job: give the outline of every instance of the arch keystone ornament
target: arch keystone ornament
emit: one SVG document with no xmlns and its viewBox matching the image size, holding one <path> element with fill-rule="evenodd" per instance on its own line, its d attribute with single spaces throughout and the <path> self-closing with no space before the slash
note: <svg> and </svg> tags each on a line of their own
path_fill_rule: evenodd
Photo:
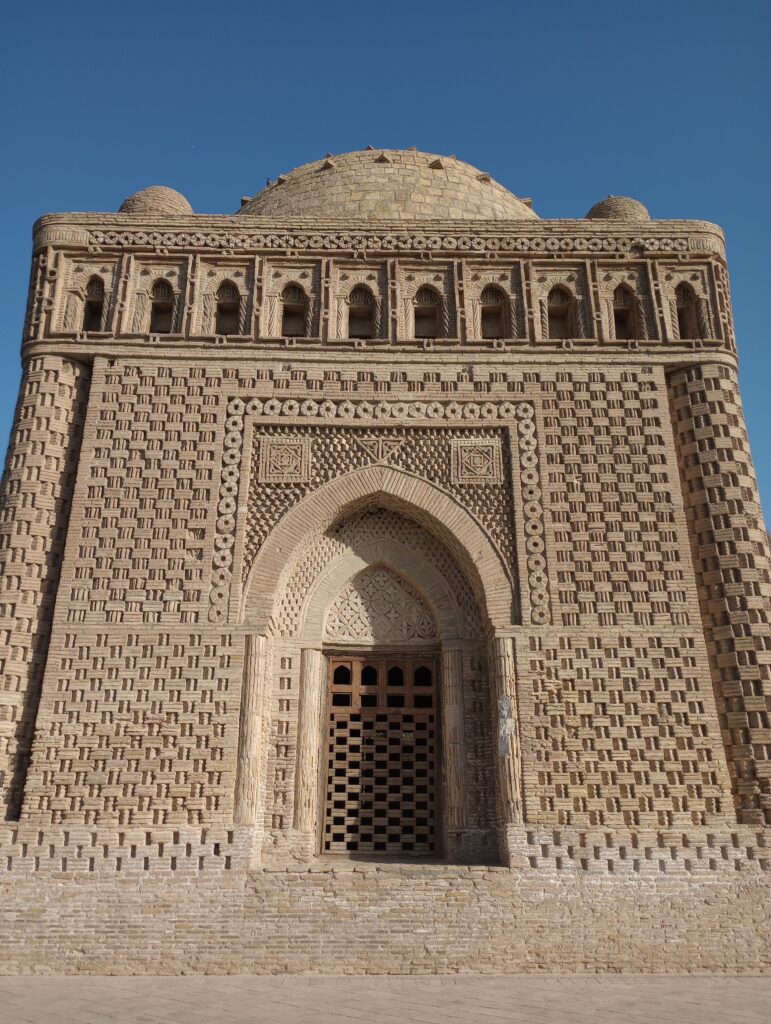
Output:
<svg viewBox="0 0 771 1024">
<path fill-rule="evenodd" d="M 176 189 L 155 185 L 131 195 L 115 213 L 46 214 L 35 225 L 19 397 L 0 493 L 0 792 L 6 823 L 0 831 L 0 945 L 24 974 L 87 971 L 169 973 L 632 971 L 768 972 L 771 935 L 771 556 L 742 411 L 725 244 L 721 228 L 703 221 L 658 221 L 638 199 L 609 195 L 574 219 L 547 220 L 495 179 L 451 155 L 374 148 L 325 156 L 245 191 L 238 213 L 199 215 Z"/>
</svg>

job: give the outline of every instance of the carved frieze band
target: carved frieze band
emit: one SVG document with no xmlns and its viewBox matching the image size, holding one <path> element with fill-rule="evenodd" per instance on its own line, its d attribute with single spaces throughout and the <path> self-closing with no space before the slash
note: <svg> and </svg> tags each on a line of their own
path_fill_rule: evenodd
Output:
<svg viewBox="0 0 771 1024">
<path fill-rule="evenodd" d="M 543 510 L 541 496 L 538 450 L 533 406 L 529 403 L 381 402 L 374 406 L 367 402 L 274 400 L 232 398 L 228 403 L 214 547 L 208 619 L 213 623 L 226 622 L 233 569 L 233 557 L 246 415 L 268 419 L 284 416 L 302 421 L 399 420 L 461 422 L 479 420 L 515 421 L 523 506 L 527 574 L 532 624 L 542 625 L 550 622 L 548 577 L 546 571 Z M 260 438 L 259 474 L 263 483 L 288 483 L 307 481 L 311 476 L 310 453 L 307 437 Z M 453 441 L 451 472 L 455 483 L 502 483 L 502 454 L 499 439 Z M 371 452 L 375 462 L 382 453 L 379 447 Z M 363 443 L 373 443 L 373 438 L 365 438 Z"/>
<path fill-rule="evenodd" d="M 233 402 L 241 402 L 250 414 L 270 418 L 282 418 L 324 421 L 435 420 L 462 421 L 485 420 L 511 420 L 515 416 L 516 403 L 490 401 L 482 403 L 449 401 L 381 401 L 374 403 L 364 400 L 338 400 L 326 399 L 320 402 L 310 399 L 301 402 L 294 399 L 281 400 L 275 399 L 262 400 L 253 398 L 246 405 L 238 398 Z"/>
<path fill-rule="evenodd" d="M 241 470 L 241 459 L 243 446 L 244 416 L 247 406 L 242 399 L 234 398 L 228 403 L 225 435 L 223 442 L 223 454 L 215 534 L 208 619 L 214 624 L 226 621 L 232 575 L 236 525 L 236 516 Z"/>
<path fill-rule="evenodd" d="M 537 439 L 535 425 L 535 409 L 530 403 L 519 403 L 516 408 L 519 468 L 523 507 L 522 511 L 525 537 L 527 578 L 530 601 L 530 618 L 533 625 L 545 625 L 550 622 L 549 589 L 545 551 L 544 522 Z"/>
<path fill-rule="evenodd" d="M 591 236 L 531 236 L 460 234 L 321 232 L 234 232 L 211 231 L 203 232 L 118 230 L 100 229 L 87 232 L 87 245 L 92 252 L 105 247 L 132 247 L 162 249 L 190 248 L 226 251 L 258 250 L 315 251 L 361 251 L 399 253 L 410 252 L 495 253 L 627 253 L 634 249 L 650 252 L 685 252 L 694 247 L 687 237 L 633 235 L 609 237 Z M 57 227 L 53 225 L 39 232 L 36 242 L 59 240 Z M 710 238 L 698 238 L 699 249 L 710 249 Z"/>
</svg>

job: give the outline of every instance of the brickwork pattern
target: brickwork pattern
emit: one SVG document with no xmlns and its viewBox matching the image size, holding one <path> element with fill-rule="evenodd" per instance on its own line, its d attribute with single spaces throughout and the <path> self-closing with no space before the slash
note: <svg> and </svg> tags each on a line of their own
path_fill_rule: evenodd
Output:
<svg viewBox="0 0 771 1024">
<path fill-rule="evenodd" d="M 579 636 L 564 632 L 558 640 L 533 637 L 518 650 L 527 821 L 535 823 L 621 828 L 694 827 L 720 821 L 730 817 L 730 787 L 720 746 L 703 647 L 690 637 L 677 638 L 636 634 Z"/>
<path fill-rule="evenodd" d="M 684 493 L 687 497 L 694 560 L 712 674 L 740 821 L 771 824 L 771 549 L 761 510 L 735 372 L 726 367 L 707 364 L 671 374 L 670 391 Z"/>
<path fill-rule="evenodd" d="M 321 536 L 313 536 L 297 554 L 283 587 L 276 616 L 276 632 L 280 637 L 289 638 L 296 634 L 301 607 L 311 586 L 319 577 L 326 566 L 349 550 L 356 550 L 378 541 L 391 541 L 419 555 L 436 568 L 449 585 L 461 612 L 463 636 L 469 638 L 480 636 L 482 629 L 479 609 L 467 579 L 450 552 L 439 540 L 413 520 L 391 509 L 369 508 L 349 515 Z"/>
<path fill-rule="evenodd" d="M 273 665 L 272 687 L 267 718 L 265 773 L 260 823 L 263 837 L 261 848 L 264 862 L 270 864 L 292 863 L 298 856 L 291 830 L 295 796 L 294 783 L 297 763 L 298 699 L 300 688 L 298 647 L 277 644 Z M 465 786 L 468 804 L 466 854 L 475 861 L 496 861 L 495 849 L 497 816 L 495 800 L 494 755 L 491 721 L 492 714 L 487 663 L 482 651 L 472 648 L 463 651 L 463 700 L 465 715 Z"/>
<path fill-rule="evenodd" d="M 23 353 L 28 364 L 5 476 L 0 532 L 1 773 L 12 759 L 20 770 L 5 797 L 17 806 L 34 727 L 20 823 L 0 831 L 1 919 L 9 923 L 15 966 L 36 970 L 291 970 L 768 969 L 771 794 L 771 564 L 736 386 L 733 327 L 722 233 L 702 222 L 653 222 L 639 203 L 599 204 L 585 221 L 545 222 L 488 176 L 453 159 L 424 154 L 369 151 L 319 161 L 284 176 L 232 217 L 195 217 L 183 197 L 160 188 L 132 198 L 117 215 L 52 215 L 37 223 Z M 437 629 L 418 628 L 408 641 L 442 665 L 435 729 L 443 814 L 432 823 L 455 864 L 388 866 L 313 857 L 323 773 L 318 683 L 327 640 L 363 650 L 389 634 L 347 628 L 356 613 L 350 581 L 385 567 L 404 580 L 412 611 L 431 611 Z M 349 295 L 354 285 L 371 290 L 372 338 L 350 337 Z M 437 338 L 416 337 L 416 292 L 435 290 Z M 284 337 L 283 292 L 300 284 L 308 301 L 292 323 L 304 336 Z M 569 316 L 551 321 L 548 296 L 554 286 L 569 291 Z M 494 322 L 480 307 L 489 287 L 498 288 Z M 616 322 L 615 291 L 621 286 L 628 316 Z M 335 612 L 347 627 L 325 633 L 331 604 Z M 217 310 L 219 288 L 228 280 L 228 310 Z"/>
<path fill-rule="evenodd" d="M 337 870 L 327 864 L 311 870 L 255 873 L 249 876 L 221 872 L 209 881 L 154 878 L 104 880 L 96 886 L 91 878 L 16 879 L 1 890 L 0 923 L 2 942 L 9 953 L 2 971 L 47 973 L 264 973 L 309 972 L 318 974 L 501 972 L 709 971 L 768 972 L 769 927 L 767 878 L 754 862 L 748 871 L 725 870 L 704 879 L 657 871 L 653 874 L 562 871 L 546 863 L 529 873 L 482 867 L 433 866 L 390 868 L 359 862 Z"/>
<path fill-rule="evenodd" d="M 682 554 L 685 538 L 675 505 L 677 478 L 673 475 L 667 439 L 667 405 L 656 379 L 633 372 L 597 372 L 585 374 L 566 373 L 542 376 L 545 479 L 548 515 L 553 525 L 552 563 L 556 571 L 557 620 L 562 626 L 679 628 L 692 624 L 693 587 Z"/>
<path fill-rule="evenodd" d="M 150 830 L 97 828 L 76 825 L 61 829 L 50 827 L 44 829 L 22 822 L 0 828 L 0 862 L 3 876 L 12 875 L 18 880 L 33 875 L 44 877 L 88 876 L 95 884 L 102 877 L 161 876 L 173 878 L 220 876 L 224 872 L 243 870 L 247 864 L 251 833 L 247 830 L 210 825 L 203 829 L 180 826 L 172 828 L 154 827 Z"/>
<path fill-rule="evenodd" d="M 290 821 L 294 797 L 292 784 L 297 758 L 297 696 L 299 689 L 299 653 L 292 641 L 298 634 L 301 610 L 311 590 L 329 566 L 348 552 L 365 553 L 371 545 L 392 543 L 410 553 L 408 560 L 422 559 L 440 573 L 460 612 L 459 632 L 467 641 L 463 654 L 463 700 L 466 713 L 466 786 L 468 801 L 469 854 L 476 858 L 491 857 L 496 810 L 491 794 L 494 790 L 489 681 L 481 638 L 483 634 L 479 609 L 466 577 L 447 548 L 435 536 L 408 517 L 390 509 L 371 507 L 352 512 L 320 536 L 312 534 L 296 553 L 291 567 L 283 581 L 276 614 L 276 632 L 281 641 L 274 656 L 273 692 L 271 700 L 263 826 L 266 838 L 265 854 L 269 858 L 288 854 L 286 829 Z"/>
<path fill-rule="evenodd" d="M 44 694 L 38 717 L 37 737 L 25 793 L 24 820 L 42 825 L 65 821 L 109 828 L 221 823 L 232 820 L 232 810 L 242 656 L 236 637 L 207 630 L 198 632 L 106 629 L 89 633 L 68 628 L 55 635 L 47 667 Z"/>
<path fill-rule="evenodd" d="M 129 228 L 122 217 L 111 224 L 84 216 L 82 225 L 61 227 L 52 217 L 38 228 L 37 245 L 50 247 L 37 255 L 29 315 L 30 337 L 52 334 L 78 340 L 82 327 L 82 281 L 68 290 L 56 282 L 85 269 L 81 245 L 88 248 L 88 265 L 102 269 L 108 298 L 103 311 L 103 329 L 119 347 L 149 336 L 150 290 L 158 275 L 171 283 L 174 301 L 172 333 L 165 341 L 173 347 L 194 341 L 199 345 L 241 347 L 257 341 L 283 347 L 450 348 L 469 345 L 468 354 L 485 348 L 555 352 L 581 350 L 612 358 L 645 349 L 665 358 L 708 350 L 736 352 L 721 235 L 711 225 L 671 226 L 669 232 L 653 222 L 593 224 L 591 234 L 581 222 L 529 222 L 527 235 L 510 223 L 495 230 L 491 222 L 448 222 L 438 234 L 392 221 L 375 233 L 361 220 L 346 230 L 329 230 L 329 224 L 309 217 L 305 224 L 253 230 L 249 220 L 214 217 L 197 218 L 195 229 L 184 231 L 167 224 L 162 232 Z M 239 318 L 234 334 L 217 334 L 212 275 L 224 281 L 227 267 L 211 265 L 223 253 L 238 280 Z M 372 339 L 348 338 L 347 303 L 353 281 L 362 278 L 372 290 L 378 327 Z M 419 283 L 430 283 L 441 295 L 440 329 L 435 339 L 416 338 L 411 306 Z M 301 285 L 308 299 L 305 338 L 282 338 L 281 290 L 290 281 Z M 554 285 L 567 288 L 576 300 L 572 338 L 551 338 L 548 326 L 547 294 Z M 486 283 L 502 289 L 505 299 L 502 337 L 483 338 L 480 297 Z M 675 288 L 683 282 L 694 288 L 699 309 L 698 336 L 682 336 L 676 316 Z M 635 337 L 616 337 L 612 294 L 619 282 L 631 290 Z M 113 288 L 110 270 L 120 258 L 120 282 Z"/>
<path fill-rule="evenodd" d="M 85 489 L 81 494 L 71 552 L 73 564 L 67 586 L 67 622 L 85 624 L 195 623 L 199 620 L 207 561 L 206 534 L 213 508 L 219 455 L 221 371 L 192 366 L 134 365 L 105 367 L 103 384 L 95 389 L 93 423 Z"/>
<path fill-rule="evenodd" d="M 282 648 L 276 645 L 266 721 L 267 731 L 267 750 L 262 820 L 265 837 L 262 853 L 269 860 L 272 852 L 281 857 L 285 854 L 287 838 L 286 833 L 293 819 L 294 799 L 294 779 L 296 768 L 298 710 L 300 686 L 300 653 L 297 647 Z"/>
<path fill-rule="evenodd" d="M 66 294 L 58 304 L 58 321 L 57 326 L 60 330 L 68 332 L 81 330 L 83 326 L 87 286 L 93 277 L 102 282 L 103 292 L 102 314 L 98 330 L 106 333 L 112 325 L 116 288 L 118 283 L 120 263 L 117 258 L 104 260 L 92 258 L 88 259 L 62 259 L 60 263 L 60 272 Z"/>
<path fill-rule="evenodd" d="M 335 477 L 382 460 L 367 445 L 372 440 L 400 441 L 387 456 L 387 463 L 436 483 L 452 494 L 483 523 L 499 549 L 506 565 L 514 574 L 514 556 L 512 547 L 513 517 L 510 480 L 504 481 L 500 471 L 479 474 L 476 479 L 459 478 L 452 473 L 453 441 L 462 440 L 480 448 L 488 440 L 507 447 L 509 441 L 503 432 L 484 428 L 447 430 L 433 430 L 419 427 L 355 430 L 334 427 L 313 429 L 275 426 L 255 429 L 255 453 L 249 492 L 243 575 L 247 576 L 257 550 L 283 514 L 305 496 Z M 278 437 L 293 443 L 308 437 L 310 449 L 310 468 L 306 479 L 283 483 L 265 479 L 265 474 L 260 472 L 259 453 L 261 444 L 274 443 Z"/>
<path fill-rule="evenodd" d="M 464 733 L 466 750 L 465 787 L 469 824 L 475 827 L 479 834 L 479 843 L 476 854 L 487 861 L 494 860 L 493 852 L 496 848 L 498 817 L 496 802 L 490 797 L 496 792 L 493 711 L 491 695 L 491 670 L 481 645 L 480 648 L 466 647 L 462 654 Z"/>
<path fill-rule="evenodd" d="M 536 215 L 506 189 L 471 166 L 452 157 L 400 150 L 365 151 L 337 155 L 304 165 L 279 178 L 242 207 L 237 216 L 301 217 L 322 207 L 327 217 L 349 219 L 356 217 L 387 219 L 395 214 L 404 219 L 443 219 L 536 220 Z"/>
<path fill-rule="evenodd" d="M 0 859 L 2 884 L 19 884 L 25 876 L 37 875 L 43 880 L 90 874 L 95 880 L 122 875 L 162 875 L 169 879 L 191 876 L 206 879 L 229 872 L 242 877 L 245 871 L 270 873 L 271 869 L 249 867 L 254 829 L 229 825 L 200 828 L 185 826 L 146 829 L 116 829 L 76 826 L 40 828 L 21 822 L 0 825 Z M 654 878 L 665 875 L 681 878 L 752 877 L 767 879 L 771 872 L 771 839 L 767 829 L 732 825 L 719 830 L 691 827 L 686 830 L 553 827 L 530 825 L 510 829 L 513 857 L 510 871 L 522 878 L 533 872 L 545 872 L 544 878 L 572 874 L 576 877 L 625 875 Z M 318 862 L 305 870 L 322 873 L 378 871 L 378 863 L 356 863 L 336 859 Z M 466 869 L 459 865 L 414 865 L 390 869 L 420 875 L 425 867 L 427 874 L 466 874 Z"/>
<path fill-rule="evenodd" d="M 545 625 L 551 622 L 551 615 L 547 557 L 547 538 L 545 534 L 542 482 L 534 406 L 529 403 L 519 403 L 515 408 L 520 483 L 525 554 L 525 568 L 527 572 L 529 613 L 529 621 L 535 625 Z"/>
<path fill-rule="evenodd" d="M 90 374 L 87 367 L 73 361 L 46 355 L 32 358 L 25 369 L 13 427 L 13 444 L 9 449 L 1 487 L 0 512 L 0 671 L 3 677 L 0 698 L 0 794 L 7 817 L 18 817 L 39 698 L 60 571 L 87 400 Z"/>
</svg>

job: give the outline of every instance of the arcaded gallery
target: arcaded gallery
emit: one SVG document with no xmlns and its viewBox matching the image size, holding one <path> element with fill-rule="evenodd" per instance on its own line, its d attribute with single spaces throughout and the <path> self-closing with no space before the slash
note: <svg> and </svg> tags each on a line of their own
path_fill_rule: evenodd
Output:
<svg viewBox="0 0 771 1024">
<path fill-rule="evenodd" d="M 326 971 L 763 970 L 771 929 L 771 559 L 741 406 L 723 233 L 711 222 L 654 220 L 639 200 L 611 195 L 577 219 L 548 220 L 485 173 L 451 156 L 371 148 L 321 159 L 279 176 L 229 215 L 196 214 L 180 192 L 156 185 L 128 197 L 116 213 L 50 213 L 36 222 L 22 357 L 23 377 L 3 481 L 0 520 L 0 794 L 0 923 L 14 970 L 110 973 Z"/>
</svg>

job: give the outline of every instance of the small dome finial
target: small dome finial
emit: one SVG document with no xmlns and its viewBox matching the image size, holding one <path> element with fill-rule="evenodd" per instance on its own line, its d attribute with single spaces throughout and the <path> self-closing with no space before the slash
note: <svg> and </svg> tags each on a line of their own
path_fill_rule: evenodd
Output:
<svg viewBox="0 0 771 1024">
<path fill-rule="evenodd" d="M 143 214 L 152 214 L 189 215 L 194 213 L 189 201 L 181 193 L 170 187 L 154 185 L 134 193 L 127 197 L 119 207 L 119 213 Z"/>
<path fill-rule="evenodd" d="M 593 205 L 586 215 L 586 219 L 595 219 L 640 221 L 652 219 L 645 205 L 633 198 L 625 196 L 616 196 L 612 195 Z"/>
</svg>

